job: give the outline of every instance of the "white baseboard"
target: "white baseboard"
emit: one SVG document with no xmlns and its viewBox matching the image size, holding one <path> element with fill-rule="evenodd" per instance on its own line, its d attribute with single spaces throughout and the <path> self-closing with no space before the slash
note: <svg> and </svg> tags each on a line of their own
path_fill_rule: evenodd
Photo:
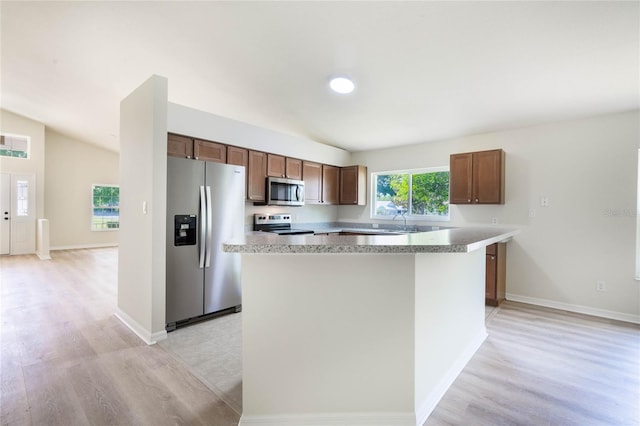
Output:
<svg viewBox="0 0 640 426">
<path fill-rule="evenodd" d="M 415 416 L 411 413 L 383 413 L 349 413 L 315 414 L 256 416 L 242 415 L 239 424 L 241 426 L 351 426 L 416 426 L 416 421 Z"/>
<path fill-rule="evenodd" d="M 40 260 L 51 260 L 51 256 L 47 254 L 36 253 L 36 254 Z"/>
<path fill-rule="evenodd" d="M 119 309 L 113 314 L 117 318 L 124 324 L 148 345 L 152 345 L 158 342 L 167 338 L 167 334 L 166 329 L 155 333 L 151 333 L 143 327 L 136 321 L 123 311 Z"/>
<path fill-rule="evenodd" d="M 535 298 L 510 293 L 506 293 L 506 298 L 507 300 L 535 305 L 578 313 L 616 320 L 631 323 L 640 324 L 640 315 L 635 315 L 585 306 L 564 303 L 551 300 Z"/>
<path fill-rule="evenodd" d="M 58 246 L 50 247 L 50 251 L 59 250 L 65 250 L 82 249 L 101 248 L 112 247 L 116 247 L 120 244 L 116 243 L 98 243 L 94 244 L 84 244 L 78 245 Z"/>
<path fill-rule="evenodd" d="M 479 334 L 477 334 L 473 340 L 471 340 L 465 349 L 458 357 L 455 362 L 432 391 L 417 409 L 416 413 L 417 425 L 423 425 L 431 413 L 435 408 L 449 388 L 486 339 L 488 335 L 484 326 Z"/>
</svg>

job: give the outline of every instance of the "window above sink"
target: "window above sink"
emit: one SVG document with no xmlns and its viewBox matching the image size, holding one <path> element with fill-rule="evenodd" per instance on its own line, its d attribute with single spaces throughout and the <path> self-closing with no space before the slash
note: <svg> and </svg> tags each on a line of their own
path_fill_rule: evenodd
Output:
<svg viewBox="0 0 640 426">
<path fill-rule="evenodd" d="M 449 166 L 431 168 L 393 171 L 372 173 L 371 183 L 372 187 L 371 218 L 393 220 L 393 218 L 435 221 L 449 221 Z"/>
</svg>

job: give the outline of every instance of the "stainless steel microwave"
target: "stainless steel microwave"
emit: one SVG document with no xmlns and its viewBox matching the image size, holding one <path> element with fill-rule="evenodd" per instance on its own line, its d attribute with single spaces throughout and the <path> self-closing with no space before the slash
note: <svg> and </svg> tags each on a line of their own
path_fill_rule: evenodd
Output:
<svg viewBox="0 0 640 426">
<path fill-rule="evenodd" d="M 305 197 L 304 192 L 304 181 L 284 178 L 268 177 L 266 187 L 266 204 L 271 205 L 294 206 L 303 206 Z"/>
</svg>

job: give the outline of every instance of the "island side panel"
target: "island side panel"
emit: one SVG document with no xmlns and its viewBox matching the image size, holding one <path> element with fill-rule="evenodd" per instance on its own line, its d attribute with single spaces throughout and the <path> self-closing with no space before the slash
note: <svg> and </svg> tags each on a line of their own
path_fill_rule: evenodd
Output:
<svg viewBox="0 0 640 426">
<path fill-rule="evenodd" d="M 437 253 L 416 255 L 416 405 L 419 424 L 423 423 L 486 337 L 484 296 L 485 292 L 485 250 L 481 249 L 466 253 Z"/>
<path fill-rule="evenodd" d="M 415 425 L 414 388 L 414 292 L 415 254 L 243 254 L 242 260 L 243 304 L 243 415 L 240 424 L 296 424 L 330 418 L 347 424 L 369 418 L 371 424 L 398 424 Z"/>
</svg>

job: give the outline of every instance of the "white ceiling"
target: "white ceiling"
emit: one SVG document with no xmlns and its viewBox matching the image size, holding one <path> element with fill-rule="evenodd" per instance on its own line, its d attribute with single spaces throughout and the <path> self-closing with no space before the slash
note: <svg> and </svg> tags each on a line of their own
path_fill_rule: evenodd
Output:
<svg viewBox="0 0 640 426">
<path fill-rule="evenodd" d="M 355 151 L 424 142 L 572 118 L 639 108 L 640 2 L 228 2 L 1 2 L 1 108 L 32 118 L 61 133 L 117 151 L 119 144 L 119 102 L 154 73 L 169 78 L 169 101 L 238 120 Z M 356 91 L 350 95 L 331 94 L 326 85 L 331 74 L 349 74 L 356 80 Z"/>
</svg>

